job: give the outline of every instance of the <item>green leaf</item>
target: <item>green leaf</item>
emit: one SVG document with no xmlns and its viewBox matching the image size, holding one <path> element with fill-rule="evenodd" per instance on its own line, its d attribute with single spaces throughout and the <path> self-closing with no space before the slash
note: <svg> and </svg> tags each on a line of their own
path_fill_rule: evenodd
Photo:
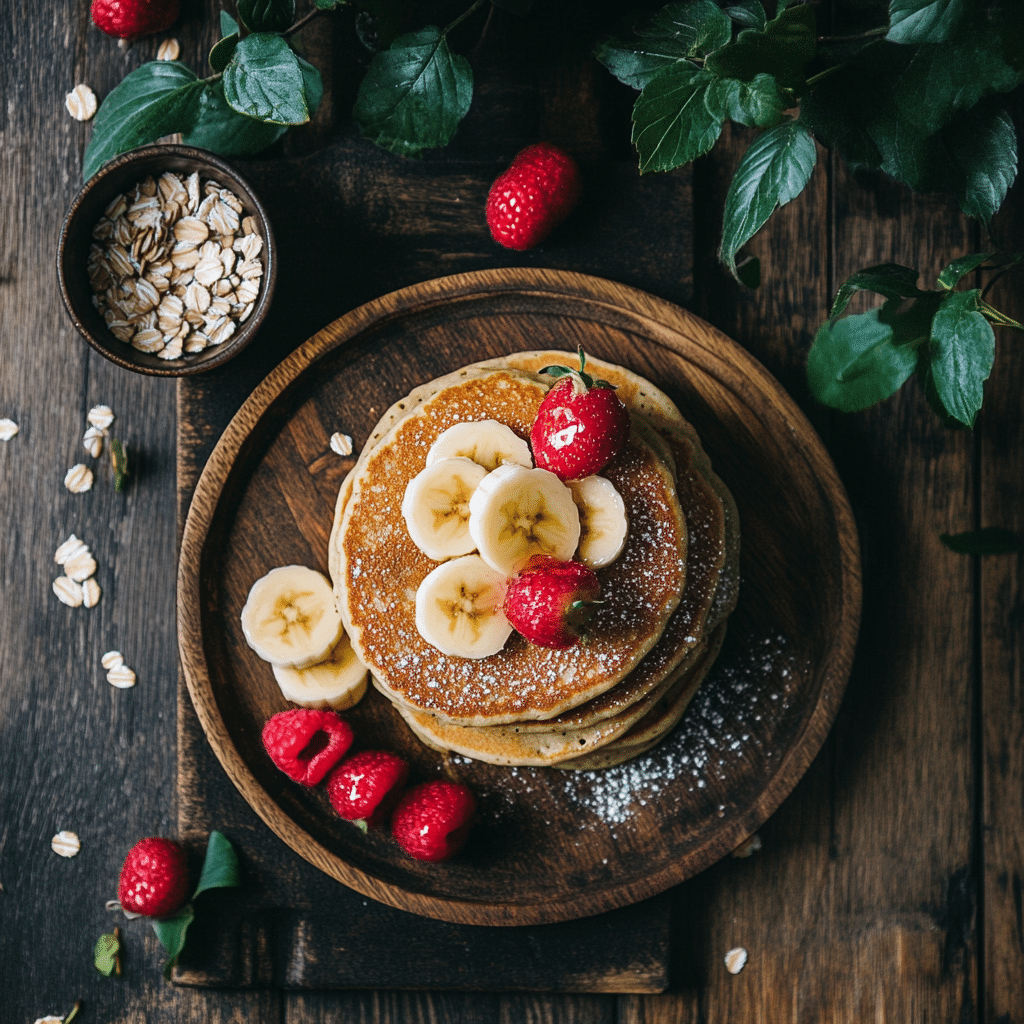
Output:
<svg viewBox="0 0 1024 1024">
<path fill-rule="evenodd" d="M 1024 552 L 1024 536 L 1006 529 L 995 527 L 987 527 L 979 530 L 962 532 L 957 534 L 940 534 L 940 541 L 956 553 L 983 555 L 1008 554 Z"/>
<path fill-rule="evenodd" d="M 239 33 L 233 33 L 224 37 L 215 44 L 209 54 L 208 61 L 212 69 L 218 73 L 223 72 L 233 56 L 239 40 Z"/>
<path fill-rule="evenodd" d="M 861 314 L 851 315 L 832 324 L 827 322 L 819 328 L 808 357 L 807 376 L 810 391 L 819 402 L 845 412 L 859 411 L 889 397 L 898 390 L 913 372 L 917 361 L 917 350 L 912 346 L 895 344 L 892 325 L 881 321 L 879 308 Z"/>
<path fill-rule="evenodd" d="M 765 11 L 759 0 L 738 0 L 723 8 L 724 13 L 730 17 L 736 23 L 744 28 L 764 29 L 767 21 Z"/>
<path fill-rule="evenodd" d="M 952 36 L 964 14 L 965 0 L 890 0 L 890 28 L 886 38 L 894 43 L 905 44 L 938 43 L 944 42 Z"/>
<path fill-rule="evenodd" d="M 300 57 L 296 57 L 302 77 L 304 94 L 310 117 L 314 115 L 318 109 L 323 95 L 323 84 L 321 75 L 318 69 Z"/>
<path fill-rule="evenodd" d="M 720 78 L 735 78 L 748 82 L 761 73 L 772 75 L 782 88 L 799 89 L 804 83 L 803 67 L 814 57 L 817 48 L 815 15 L 812 6 L 801 5 L 784 10 L 763 29 L 744 29 L 734 42 L 710 53 L 704 66 Z"/>
<path fill-rule="evenodd" d="M 169 979 L 173 968 L 184 946 L 188 927 L 194 919 L 194 911 L 191 903 L 187 905 L 171 917 L 159 919 L 151 919 L 151 925 L 159 941 L 168 954 L 163 970 L 165 979 Z"/>
<path fill-rule="evenodd" d="M 210 834 L 203 866 L 199 882 L 192 899 L 207 889 L 221 887 L 238 887 L 241 883 L 239 866 L 236 853 L 231 843 L 221 832 L 214 830 Z"/>
<path fill-rule="evenodd" d="M 200 98 L 199 113 L 196 123 L 190 131 L 183 134 L 183 141 L 187 144 L 207 149 L 225 156 L 241 156 L 259 153 L 287 131 L 287 127 L 258 120 L 236 112 L 225 102 L 222 81 L 207 84 Z"/>
<path fill-rule="evenodd" d="M 281 36 L 262 33 L 254 33 L 241 40 L 223 74 L 224 97 L 229 105 L 238 112 L 270 123 L 289 125 L 305 123 L 310 118 L 310 110 L 306 99 L 304 75 L 299 63 L 299 59 Z"/>
<path fill-rule="evenodd" d="M 620 36 L 603 40 L 594 50 L 595 56 L 623 83 L 640 90 L 666 67 L 694 57 L 700 57 L 728 43 L 732 36 L 730 19 L 710 0 L 695 0 L 687 3 L 672 3 Z"/>
<path fill-rule="evenodd" d="M 236 20 L 226 11 L 222 10 L 219 17 L 221 37 L 226 37 L 230 35 L 240 33 L 240 27 Z"/>
<path fill-rule="evenodd" d="M 964 426 L 972 427 L 983 402 L 983 384 L 990 374 L 994 359 L 995 341 L 992 327 L 978 309 L 980 290 L 947 293 L 933 319 L 929 347 L 929 370 L 938 398 L 949 415 Z"/>
<path fill-rule="evenodd" d="M 240 19 L 247 29 L 255 33 L 272 33 L 283 32 L 291 26 L 295 17 L 295 0 L 238 0 L 237 7 Z"/>
<path fill-rule="evenodd" d="M 334 10 L 339 7 L 348 5 L 348 0 L 315 0 L 315 6 L 321 10 Z"/>
<path fill-rule="evenodd" d="M 443 34 L 436 26 L 429 26 L 419 31 L 398 37 L 388 49 L 375 55 L 360 86 L 353 114 L 361 133 L 386 150 L 403 156 L 418 156 L 422 151 L 447 144 L 470 107 L 473 88 L 472 68 L 464 57 L 452 53 Z"/>
<path fill-rule="evenodd" d="M 95 118 L 93 132 L 84 157 L 83 175 L 87 181 L 105 162 L 122 153 L 170 134 L 188 131 L 194 123 L 198 112 L 199 96 L 203 87 L 191 70 L 178 62 L 156 61 L 143 65 L 128 75 L 105 98 Z"/>
<path fill-rule="evenodd" d="M 726 199 L 723 223 L 723 236 L 719 253 L 720 258 L 733 275 L 737 276 L 736 253 L 763 225 L 778 206 L 784 205 L 797 196 L 807 184 L 816 162 L 815 143 L 801 122 L 790 119 L 763 133 L 748 148 L 733 177 Z"/>
<path fill-rule="evenodd" d="M 905 298 L 914 297 L 920 294 L 917 284 L 918 271 L 896 264 L 885 264 L 867 268 L 852 275 L 841 285 L 834 299 L 830 312 L 830 321 L 834 322 L 843 312 L 854 294 L 860 290 L 869 290 L 883 295 L 887 298 Z"/>
<path fill-rule="evenodd" d="M 987 225 L 1002 204 L 1016 176 L 1018 163 L 1016 134 L 1013 122 L 1005 110 L 985 104 L 964 113 L 943 129 L 943 135 L 950 141 L 950 159 L 947 165 L 948 188 L 957 198 L 963 212 Z M 970 127 L 964 132 L 960 121 L 967 121 Z"/>
<path fill-rule="evenodd" d="M 687 163 L 710 150 L 719 136 L 721 129 L 721 120 L 709 111 L 704 94 L 714 77 L 686 61 L 665 68 L 646 85 L 634 105 L 632 139 L 639 156 L 640 173 L 671 170 Z"/>
<path fill-rule="evenodd" d="M 977 253 L 961 257 L 946 266 L 938 275 L 937 282 L 940 287 L 947 290 L 953 289 L 963 277 L 976 269 L 992 257 L 995 253 Z"/>
<path fill-rule="evenodd" d="M 120 973 L 119 966 L 119 954 L 121 946 L 118 936 L 114 934 L 102 934 L 94 946 L 94 965 L 99 972 L 108 978 L 114 972 Z"/>
<path fill-rule="evenodd" d="M 774 78 L 762 72 L 748 83 L 735 79 L 715 79 L 708 84 L 704 100 L 709 110 L 719 121 L 728 120 L 750 127 L 772 127 L 782 122 L 783 114 L 787 104 Z"/>
</svg>

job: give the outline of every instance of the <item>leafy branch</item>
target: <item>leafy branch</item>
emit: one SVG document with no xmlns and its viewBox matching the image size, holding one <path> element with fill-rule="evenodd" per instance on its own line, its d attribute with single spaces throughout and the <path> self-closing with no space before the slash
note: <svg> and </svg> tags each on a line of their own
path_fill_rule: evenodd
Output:
<svg viewBox="0 0 1024 1024">
<path fill-rule="evenodd" d="M 1018 43 L 1024 34 L 1024 6 L 1015 0 L 890 0 L 878 10 L 887 22 L 852 36 L 819 37 L 813 5 L 780 0 L 771 20 L 759 0 L 681 0 L 627 26 L 599 43 L 594 54 L 616 78 L 640 92 L 633 107 L 633 138 L 642 173 L 675 169 L 712 150 L 726 121 L 763 130 L 750 145 L 735 172 L 725 203 L 720 259 L 737 279 L 753 287 L 761 281 L 758 260 L 737 263 L 737 254 L 776 210 L 801 193 L 814 171 L 816 142 L 836 150 L 853 169 L 881 170 L 918 192 L 949 192 L 966 214 L 988 223 L 1004 199 L 1018 169 L 1015 128 L 998 97 L 1024 82 L 1024 63 Z"/>
</svg>

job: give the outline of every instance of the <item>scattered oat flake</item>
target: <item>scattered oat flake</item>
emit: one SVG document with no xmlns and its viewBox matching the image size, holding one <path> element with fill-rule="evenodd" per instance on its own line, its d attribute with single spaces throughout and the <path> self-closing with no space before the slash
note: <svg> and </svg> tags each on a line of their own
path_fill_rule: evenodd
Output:
<svg viewBox="0 0 1024 1024">
<path fill-rule="evenodd" d="M 82 582 L 83 598 L 83 603 L 86 608 L 91 608 L 98 604 L 102 593 L 99 585 L 95 579 L 91 577 Z"/>
<path fill-rule="evenodd" d="M 91 425 L 86 431 L 83 438 L 83 446 L 92 458 L 99 458 L 103 450 L 103 439 L 106 433 L 102 429 Z"/>
<path fill-rule="evenodd" d="M 109 670 L 122 665 L 124 661 L 123 656 L 120 651 L 112 650 L 107 652 L 102 656 L 101 661 L 103 668 Z"/>
<path fill-rule="evenodd" d="M 36 1019 L 35 1024 L 63 1024 L 64 1018 L 59 1016 L 51 1015 Z"/>
<path fill-rule="evenodd" d="M 93 485 L 94 476 L 92 470 L 83 464 L 77 464 L 67 471 L 64 480 L 64 486 L 73 493 L 81 493 L 89 491 Z"/>
<path fill-rule="evenodd" d="M 353 450 L 353 439 L 348 435 L 339 432 L 335 432 L 330 439 L 330 448 L 337 454 L 343 456 L 351 455 Z"/>
<path fill-rule="evenodd" d="M 724 961 L 726 968 L 730 973 L 735 975 L 742 971 L 747 961 L 748 955 L 747 950 L 742 947 L 736 947 L 728 951 L 725 956 Z"/>
<path fill-rule="evenodd" d="M 79 121 L 88 121 L 95 115 L 98 105 L 95 94 L 87 85 L 79 84 L 70 92 L 66 95 L 65 104 L 72 117 Z"/>
<path fill-rule="evenodd" d="M 0 419 L 0 440 L 7 441 L 11 440 L 19 431 L 18 425 L 10 418 L 5 417 Z"/>
<path fill-rule="evenodd" d="M 96 405 L 88 411 L 87 418 L 88 422 L 93 426 L 101 430 L 105 430 L 110 427 L 113 422 L 115 417 L 110 407 L 106 405 Z"/>
<path fill-rule="evenodd" d="M 57 549 L 55 553 L 54 560 L 58 564 L 63 565 L 69 560 L 81 554 L 90 552 L 88 546 L 73 533 Z"/>
<path fill-rule="evenodd" d="M 95 574 L 97 567 L 97 563 L 87 548 L 84 552 L 77 553 L 64 563 L 65 576 L 79 583 L 83 583 Z"/>
<path fill-rule="evenodd" d="M 177 60 L 180 54 L 180 46 L 176 38 L 170 38 L 161 42 L 157 52 L 157 59 L 164 61 L 173 61 Z"/>
<path fill-rule="evenodd" d="M 74 832 L 63 830 L 55 835 L 51 841 L 51 847 L 54 852 L 63 857 L 70 858 L 75 856 L 80 851 L 80 844 L 79 837 Z"/>
<path fill-rule="evenodd" d="M 81 584 L 64 575 L 54 580 L 52 586 L 53 591 L 61 602 L 71 607 L 80 607 L 85 599 Z"/>
<path fill-rule="evenodd" d="M 136 673 L 129 667 L 122 663 L 110 669 L 107 673 L 107 679 L 110 684 L 118 688 L 128 688 L 133 687 L 136 683 Z"/>
</svg>

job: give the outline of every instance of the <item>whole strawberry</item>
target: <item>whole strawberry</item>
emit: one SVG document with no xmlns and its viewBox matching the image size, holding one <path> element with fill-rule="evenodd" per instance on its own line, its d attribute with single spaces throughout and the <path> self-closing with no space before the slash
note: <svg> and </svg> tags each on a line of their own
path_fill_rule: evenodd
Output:
<svg viewBox="0 0 1024 1024">
<path fill-rule="evenodd" d="M 118 898 L 124 910 L 141 915 L 156 917 L 168 916 L 182 907 L 188 898 L 189 884 L 186 855 L 181 846 L 173 840 L 150 836 L 141 840 L 129 851 L 120 873 L 118 888 Z"/>
<path fill-rule="evenodd" d="M 379 826 L 385 822 L 400 796 L 409 774 L 408 763 L 396 754 L 381 750 L 365 750 L 351 756 L 334 769 L 327 781 L 327 792 L 333 808 L 345 820 L 353 822 L 363 829 Z"/>
<path fill-rule="evenodd" d="M 277 766 L 295 781 L 310 786 L 317 785 L 342 758 L 352 743 L 353 735 L 351 727 L 333 711 L 316 709 L 294 708 L 277 714 L 269 718 L 262 731 L 262 741 L 267 752 Z"/>
<path fill-rule="evenodd" d="M 601 586 L 594 571 L 579 561 L 561 561 L 548 555 L 534 555 L 518 575 L 509 581 L 504 604 L 505 615 L 514 628 L 532 644 L 555 649 L 565 649 L 576 645 L 585 634 L 585 628 L 600 603 Z"/>
<path fill-rule="evenodd" d="M 579 371 L 559 365 L 545 367 L 540 372 L 559 379 L 542 401 L 531 430 L 530 439 L 536 465 L 556 474 L 562 480 L 580 479 L 598 473 L 628 443 L 630 428 L 629 412 L 617 396 L 613 384 L 593 378 L 585 372 L 585 356 L 581 347 Z"/>
<path fill-rule="evenodd" d="M 92 0 L 91 13 L 94 23 L 105 33 L 123 39 L 131 39 L 166 30 L 176 21 L 179 15 L 179 0 Z"/>
<path fill-rule="evenodd" d="M 493 239 L 507 248 L 526 251 L 542 242 L 557 225 L 567 218 L 578 202 L 581 190 L 579 167 L 571 156 L 550 143 L 539 143 L 525 148 L 517 155 L 508 169 L 495 180 L 489 192 L 486 205 L 486 218 Z"/>
<path fill-rule="evenodd" d="M 442 780 L 435 780 L 418 785 L 407 791 L 398 804 L 392 819 L 392 834 L 401 847 L 411 856 L 417 859 L 435 862 L 447 859 L 459 851 L 464 844 L 475 817 L 476 803 L 471 791 L 464 785 Z"/>
</svg>

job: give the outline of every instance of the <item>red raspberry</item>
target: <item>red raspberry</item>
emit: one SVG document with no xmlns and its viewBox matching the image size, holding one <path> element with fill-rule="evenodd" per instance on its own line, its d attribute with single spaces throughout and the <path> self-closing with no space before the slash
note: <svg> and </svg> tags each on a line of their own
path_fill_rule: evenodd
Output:
<svg viewBox="0 0 1024 1024">
<path fill-rule="evenodd" d="M 508 169 L 495 180 L 489 192 L 486 205 L 486 219 L 494 240 L 505 247 L 516 250 L 528 250 L 543 241 L 557 225 L 568 217 L 579 200 L 581 185 L 579 169 L 574 159 L 562 150 L 548 143 L 539 143 L 525 148 L 517 155 Z"/>
<path fill-rule="evenodd" d="M 579 479 L 599 472 L 628 442 L 630 427 L 629 412 L 608 382 L 593 378 L 585 372 L 585 354 L 580 349 L 580 371 L 561 366 L 545 367 L 541 372 L 560 378 L 543 399 L 531 430 L 530 441 L 537 466 L 553 472 L 562 480 Z"/>
<path fill-rule="evenodd" d="M 400 796 L 409 774 L 408 764 L 398 755 L 382 750 L 366 750 L 349 757 L 332 772 L 327 783 L 328 796 L 335 811 L 345 820 L 354 822 L 364 829 L 381 825 L 387 818 Z"/>
<path fill-rule="evenodd" d="M 294 708 L 274 715 L 266 723 L 262 732 L 263 744 L 273 762 L 293 780 L 309 786 L 315 786 L 345 754 L 354 739 L 351 727 L 332 710 Z"/>
<path fill-rule="evenodd" d="M 578 561 L 561 561 L 548 555 L 534 555 L 518 575 L 509 581 L 504 604 L 505 615 L 514 628 L 531 643 L 548 648 L 564 649 L 576 645 L 584 634 L 584 628 L 600 602 L 600 584 L 594 571 Z"/>
<path fill-rule="evenodd" d="M 396 808 L 392 821 L 392 834 L 401 847 L 414 858 L 427 861 L 441 861 L 453 856 L 463 846 L 475 816 L 476 802 L 467 786 L 447 781 L 435 780 L 418 785 L 407 791 Z"/>
<path fill-rule="evenodd" d="M 179 17 L 179 0 L 92 0 L 91 13 L 94 23 L 107 34 L 124 39 L 130 39 L 167 30 Z"/>
<path fill-rule="evenodd" d="M 173 840 L 157 837 L 143 838 L 129 851 L 120 873 L 118 888 L 118 897 L 123 909 L 133 913 L 156 917 L 168 916 L 182 907 L 188 898 L 189 884 L 186 855 L 182 847 Z"/>
</svg>

